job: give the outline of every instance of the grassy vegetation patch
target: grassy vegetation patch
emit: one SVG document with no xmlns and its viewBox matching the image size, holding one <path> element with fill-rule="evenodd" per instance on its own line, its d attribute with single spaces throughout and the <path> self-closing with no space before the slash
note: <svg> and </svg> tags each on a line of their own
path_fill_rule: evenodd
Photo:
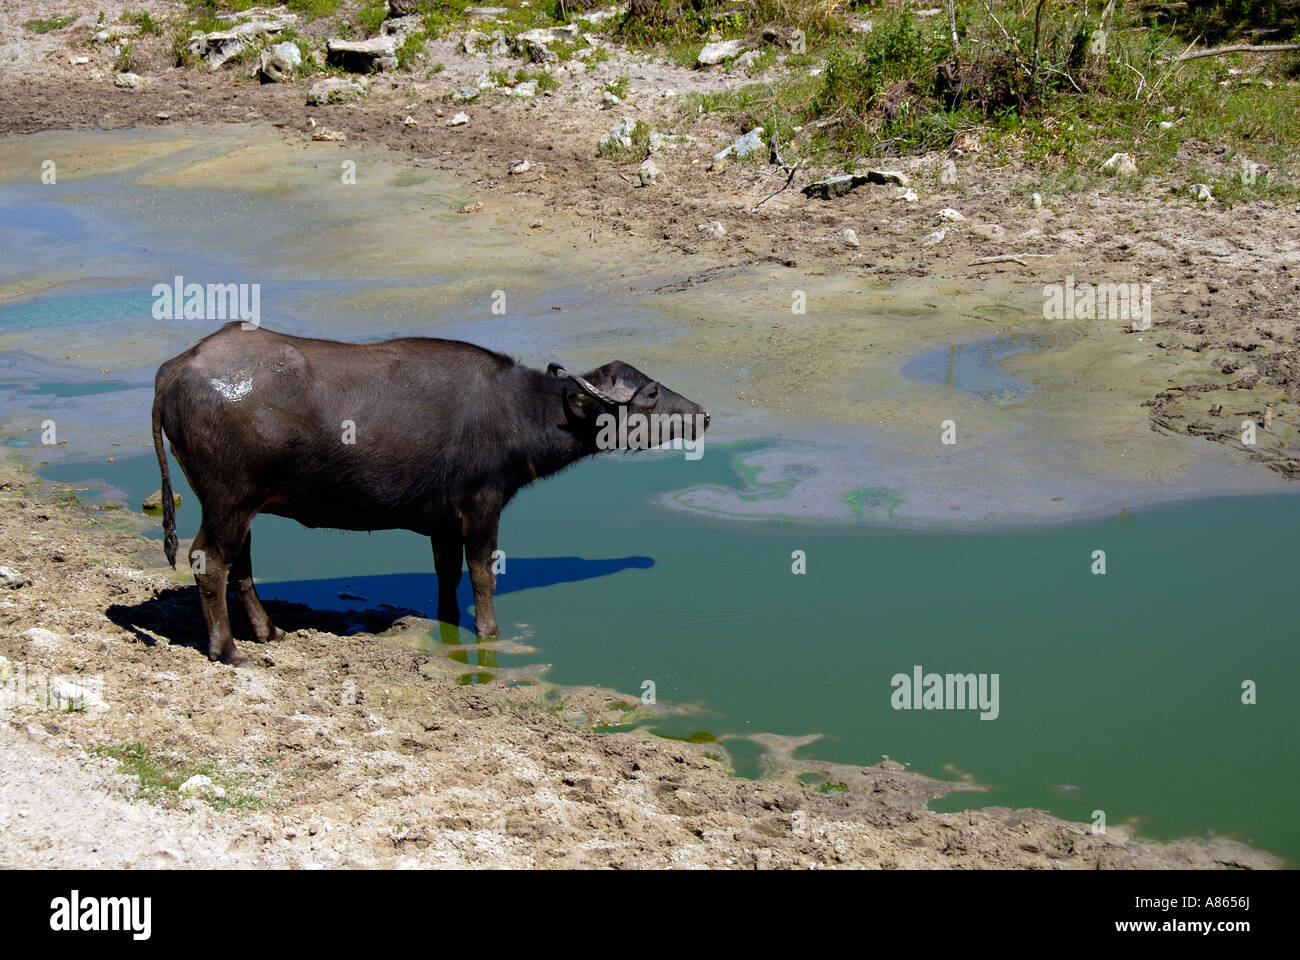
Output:
<svg viewBox="0 0 1300 960">
<path fill-rule="evenodd" d="M 264 803 L 261 798 L 241 788 L 239 784 L 221 773 L 214 764 L 187 765 L 174 763 L 152 751 L 146 744 L 136 742 L 94 747 L 92 754 L 117 760 L 119 773 L 136 777 L 139 782 L 138 796 L 152 803 L 177 803 L 184 798 L 179 788 L 193 776 L 202 775 L 207 777 L 224 792 L 224 797 L 204 792 L 198 796 L 215 809 L 221 811 L 240 810 L 247 811 L 256 809 Z"/>
<path fill-rule="evenodd" d="M 72 23 L 77 18 L 74 16 L 51 18 L 35 18 L 25 21 L 24 28 L 31 33 L 42 34 L 61 29 Z"/>
</svg>

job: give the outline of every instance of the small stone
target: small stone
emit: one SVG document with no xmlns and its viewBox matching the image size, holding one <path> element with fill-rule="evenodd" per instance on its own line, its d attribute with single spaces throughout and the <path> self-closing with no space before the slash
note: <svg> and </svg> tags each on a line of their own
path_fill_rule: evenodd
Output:
<svg viewBox="0 0 1300 960">
<path fill-rule="evenodd" d="M 540 229 L 544 227 L 544 222 L 539 219 L 535 219 L 530 224 L 530 229 Z"/>
<path fill-rule="evenodd" d="M 726 230 L 723 224 L 719 221 L 714 220 L 704 224 L 697 225 L 698 231 L 707 233 L 716 238 L 723 238 L 726 234 Z"/>
<path fill-rule="evenodd" d="M 688 135 L 670 135 L 654 132 L 649 135 L 648 142 L 648 148 L 651 153 L 659 152 L 664 149 L 674 149 L 679 146 L 695 142 L 695 137 Z"/>
<path fill-rule="evenodd" d="M 1212 189 L 1209 185 L 1202 183 L 1194 183 L 1188 188 L 1188 192 L 1199 202 L 1206 202 L 1212 199 L 1213 195 Z"/>
<path fill-rule="evenodd" d="M 347 138 L 345 131 L 326 128 L 323 127 L 313 132 L 312 137 L 312 141 L 346 142 Z"/>
<path fill-rule="evenodd" d="M 0 584 L 9 589 L 17 589 L 28 585 L 32 582 L 30 578 L 13 568 L 6 566 L 0 566 Z"/>
<path fill-rule="evenodd" d="M 966 220 L 965 216 L 954 208 L 945 208 L 939 211 L 938 215 L 940 219 L 951 222 L 961 222 Z"/>
<path fill-rule="evenodd" d="M 336 39 L 329 39 L 326 45 L 327 63 L 353 72 L 368 73 L 393 69 L 397 66 L 396 51 L 396 38 L 392 35 L 379 35 L 368 39 L 359 41 Z"/>
<path fill-rule="evenodd" d="M 263 83 L 273 83 L 292 81 L 302 63 L 301 52 L 296 43 L 286 41 L 264 49 L 259 56 L 258 75 Z"/>
<path fill-rule="evenodd" d="M 927 245 L 936 245 L 945 239 L 947 231 L 946 227 L 927 235 L 923 239 L 923 243 Z"/>
<path fill-rule="evenodd" d="M 1133 158 L 1128 153 L 1115 153 L 1103 164 L 1101 170 L 1112 175 L 1131 176 L 1138 174 L 1138 168 Z"/>
<path fill-rule="evenodd" d="M 328 78 L 317 82 L 308 90 L 307 101 L 309 105 L 331 104 L 359 100 L 369 92 L 369 87 L 365 82 L 336 78 Z"/>
<path fill-rule="evenodd" d="M 638 169 L 638 175 L 642 186 L 646 187 L 666 181 L 666 174 L 650 160 L 645 160 Z"/>
<path fill-rule="evenodd" d="M 622 99 L 609 90 L 605 90 L 602 95 L 602 104 L 604 109 L 609 109 L 622 103 Z"/>
<path fill-rule="evenodd" d="M 464 125 L 469 123 L 469 116 L 462 112 L 455 114 L 451 119 L 447 120 L 445 125 L 449 127 L 455 127 Z"/>
<path fill-rule="evenodd" d="M 405 126 L 412 127 L 418 126 L 418 121 L 412 116 L 409 115 L 404 118 L 403 123 Z"/>
<path fill-rule="evenodd" d="M 865 174 L 866 182 L 870 183 L 906 187 L 910 186 L 910 181 L 906 174 L 899 171 L 868 169 Z"/>
<path fill-rule="evenodd" d="M 703 67 L 713 66 L 731 58 L 738 57 L 744 50 L 744 40 L 736 39 L 706 44 L 701 50 L 697 57 L 697 65 Z"/>
<path fill-rule="evenodd" d="M 126 89 L 136 89 L 144 82 L 144 78 L 132 72 L 124 72 L 117 75 L 114 81 L 115 86 Z"/>
<path fill-rule="evenodd" d="M 724 160 L 733 156 L 737 159 L 745 159 L 759 150 L 765 145 L 763 139 L 764 129 L 761 125 L 754 128 L 736 140 L 730 145 L 714 155 L 714 160 Z"/>
<path fill-rule="evenodd" d="M 55 677 L 48 686 L 50 705 L 62 710 L 82 710 L 92 712 L 106 712 L 109 708 L 97 692 L 86 686 L 62 677 Z"/>
<path fill-rule="evenodd" d="M 20 635 L 39 647 L 47 649 L 58 646 L 63 636 L 43 628 L 30 628 Z"/>
<path fill-rule="evenodd" d="M 142 504 L 142 509 L 147 510 L 158 510 L 162 508 L 162 490 L 157 490 L 143 499 Z M 179 508 L 182 501 L 181 495 L 173 493 L 173 504 L 175 508 Z"/>
<path fill-rule="evenodd" d="M 461 103 L 470 102 L 476 99 L 480 93 L 480 87 L 467 85 L 458 88 L 456 92 L 452 95 L 452 101 L 456 103 Z"/>
<path fill-rule="evenodd" d="M 1031 197 L 1031 204 L 1034 209 L 1041 209 L 1043 205 L 1043 200 L 1041 194 L 1034 192 Z"/>
<path fill-rule="evenodd" d="M 459 212 L 463 214 L 472 214 L 480 212 L 484 209 L 484 203 L 481 201 L 476 201 L 460 208 Z"/>
<path fill-rule="evenodd" d="M 639 121 L 633 118 L 625 117 L 609 129 L 599 142 L 599 149 L 602 153 L 620 150 L 630 150 L 633 144 L 633 138 L 639 125 Z"/>
<path fill-rule="evenodd" d="M 525 159 L 514 163 L 509 169 L 509 173 L 512 175 L 519 175 L 528 172 L 531 168 L 531 164 L 529 160 Z"/>
<path fill-rule="evenodd" d="M 530 80 L 518 84 L 512 89 L 509 95 L 522 98 L 531 98 L 535 97 L 538 85 L 536 80 Z"/>
<path fill-rule="evenodd" d="M 850 228 L 846 228 L 841 235 L 842 242 L 847 246 L 853 248 L 857 248 L 861 245 L 858 237 L 855 231 Z"/>
<path fill-rule="evenodd" d="M 897 200 L 901 200 L 905 202 L 915 202 L 919 199 L 917 193 L 912 188 L 900 188 L 895 198 Z"/>
<path fill-rule="evenodd" d="M 205 775 L 194 775 L 181 784 L 178 790 L 183 795 L 189 795 L 202 792 L 212 787 L 212 782 L 211 778 Z"/>
</svg>

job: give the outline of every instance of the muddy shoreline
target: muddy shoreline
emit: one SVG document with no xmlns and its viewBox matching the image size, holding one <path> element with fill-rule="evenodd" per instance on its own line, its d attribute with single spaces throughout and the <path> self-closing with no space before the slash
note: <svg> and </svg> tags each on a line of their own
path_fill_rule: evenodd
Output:
<svg viewBox="0 0 1300 960">
<path fill-rule="evenodd" d="M 148 518 L 82 501 L 10 463 L 0 469 L 0 554 L 22 579 L 0 590 L 0 650 L 12 691 L 15 675 L 78 677 L 101 697 L 106 708 L 54 711 L 6 702 L 2 712 L 7 756 L 21 759 L 23 773 L 0 790 L 0 820 L 8 826 L 0 866 L 386 866 L 819 868 L 1272 868 L 1278 859 L 1224 839 L 1140 844 L 1120 825 L 1103 835 L 1035 810 L 986 809 L 952 814 L 930 813 L 925 803 L 965 784 L 931 781 L 889 761 L 868 769 L 789 757 L 795 743 L 771 738 L 764 779 L 749 781 L 730 775 L 724 747 L 657 738 L 645 732 L 597 733 L 594 728 L 625 723 L 641 708 L 635 695 L 594 688 L 560 688 L 546 682 L 461 686 L 459 664 L 421 653 L 415 641 L 431 624 L 392 610 L 339 615 L 281 603 L 271 611 L 290 633 L 272 646 L 245 645 L 254 665 L 237 671 L 206 660 L 200 612 L 187 579 L 163 566 L 157 543 L 139 535 Z M 23 784 L 38 775 L 64 787 L 58 809 L 35 804 Z M 185 796 L 175 788 L 195 771 L 203 771 L 222 791 Z M 95 811 L 85 830 L 56 809 Z M 128 802 L 161 808 L 146 818 L 123 812 Z M 844 788 L 821 792 L 808 775 Z"/>
</svg>

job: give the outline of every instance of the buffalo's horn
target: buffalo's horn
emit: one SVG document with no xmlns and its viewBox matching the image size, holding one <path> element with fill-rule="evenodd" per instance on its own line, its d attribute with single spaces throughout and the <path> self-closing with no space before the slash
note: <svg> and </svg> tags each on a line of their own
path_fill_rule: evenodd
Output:
<svg viewBox="0 0 1300 960">
<path fill-rule="evenodd" d="M 560 364 L 552 362 L 548 365 L 547 370 L 548 374 L 561 377 L 567 376 L 567 371 Z"/>
<path fill-rule="evenodd" d="M 589 394 L 602 402 L 616 405 L 624 402 L 630 398 L 630 394 L 625 386 L 619 393 L 622 399 L 601 390 L 580 376 L 576 375 L 571 375 L 574 380 Z"/>
</svg>

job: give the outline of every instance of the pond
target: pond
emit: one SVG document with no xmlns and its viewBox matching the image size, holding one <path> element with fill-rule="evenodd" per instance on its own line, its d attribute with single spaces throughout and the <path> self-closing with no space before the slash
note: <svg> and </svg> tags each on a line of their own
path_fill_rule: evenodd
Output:
<svg viewBox="0 0 1300 960">
<path fill-rule="evenodd" d="M 662 451 L 592 460 L 523 492 L 504 514 L 498 616 L 509 645 L 484 650 L 467 630 L 431 632 L 426 652 L 465 665 L 466 682 L 507 683 L 529 678 L 611 687 L 635 697 L 651 682 L 664 713 L 646 722 L 663 735 L 717 738 L 743 776 L 762 773 L 760 734 L 813 738 L 794 755 L 867 765 L 887 756 L 925 774 L 984 786 L 936 801 L 938 810 L 990 804 L 1037 807 L 1086 823 L 1096 810 L 1152 839 L 1221 833 L 1297 860 L 1300 837 L 1293 815 L 1300 694 L 1293 591 L 1300 568 L 1300 501 L 1264 472 L 1193 460 L 1206 445 L 1155 437 L 1140 419 L 1121 423 L 1129 461 L 1094 457 L 1113 437 L 1066 443 L 1060 423 L 1091 423 L 1078 372 L 1065 369 L 1060 390 L 1038 390 L 1084 335 L 1047 333 L 993 291 L 973 307 L 963 296 L 826 285 L 837 305 L 792 332 L 789 319 L 759 322 L 758 300 L 809 278 L 743 275 L 701 291 L 652 296 L 663 262 L 629 262 L 626 250 L 584 247 L 560 226 L 521 253 L 533 214 L 472 223 L 454 212 L 470 196 L 454 182 L 410 182 L 380 169 L 371 219 L 310 181 L 333 161 L 287 151 L 260 165 L 230 161 L 249 182 L 238 188 L 212 172 L 223 151 L 201 136 L 169 148 L 125 135 L 101 141 L 104 165 L 44 196 L 23 186 L 0 214 L 0 238 L 39 253 L 0 264 L 1 455 L 27 457 L 49 480 L 106 484 L 133 509 L 159 485 L 148 437 L 153 368 L 211 329 L 212 323 L 152 320 L 148 290 L 180 273 L 198 280 L 261 282 L 267 326 L 356 340 L 401 333 L 463 337 L 543 363 L 627 358 L 708 407 L 715 417 L 702 460 Z M 262 596 L 340 610 L 390 605 L 434 613 L 430 545 L 412 534 L 312 531 L 268 515 L 254 522 L 253 561 Z M 987 702 L 956 704 L 945 686 L 940 709 L 898 709 L 916 675 L 968 676 Z M 197 529 L 198 507 L 175 466 L 181 536 Z M 938 425 L 953 410 L 963 437 L 983 431 L 972 447 L 941 448 Z M 830 330 L 883 345 L 847 366 Z M 509 314 L 489 310 L 501 271 L 509 271 Z M 391 215 L 394 192 L 424 212 L 411 223 Z M 56 422 L 60 443 L 41 444 L 42 422 Z M 177 170 L 193 168 L 200 183 L 177 185 Z M 300 184 L 290 204 L 276 175 Z M 468 623 L 473 601 L 464 582 L 460 601 Z"/>
</svg>

